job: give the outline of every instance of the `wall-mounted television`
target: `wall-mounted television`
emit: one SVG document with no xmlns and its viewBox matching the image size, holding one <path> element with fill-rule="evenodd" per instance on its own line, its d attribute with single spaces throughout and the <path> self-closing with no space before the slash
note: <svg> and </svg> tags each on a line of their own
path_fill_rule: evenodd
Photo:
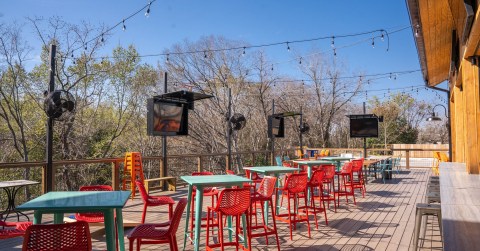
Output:
<svg viewBox="0 0 480 251">
<path fill-rule="evenodd" d="M 182 102 L 164 101 L 155 101 L 155 99 L 147 99 L 147 135 L 156 136 L 167 136 L 188 135 L 188 109 L 187 104 Z"/>
<path fill-rule="evenodd" d="M 271 138 L 274 136 L 277 138 L 281 138 L 284 137 L 285 132 L 284 119 L 283 117 L 269 116 L 268 117 L 268 137 Z"/>
<path fill-rule="evenodd" d="M 377 117 L 356 117 L 352 116 L 351 118 L 350 116 L 350 138 L 361 138 L 374 137 L 378 137 L 378 122 L 379 122 Z"/>
</svg>

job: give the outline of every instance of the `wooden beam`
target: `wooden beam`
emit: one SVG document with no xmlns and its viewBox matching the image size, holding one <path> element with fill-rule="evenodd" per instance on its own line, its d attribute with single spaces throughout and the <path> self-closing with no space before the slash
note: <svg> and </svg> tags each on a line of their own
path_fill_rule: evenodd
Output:
<svg viewBox="0 0 480 251">
<path fill-rule="evenodd" d="M 479 93 L 474 91 L 478 88 L 478 82 L 479 72 L 478 66 L 472 64 L 467 60 L 463 60 L 463 67 L 464 71 L 462 75 L 464 76 L 463 81 L 463 93 L 464 99 L 465 127 L 462 129 L 465 133 L 465 162 L 469 173 L 474 174 L 479 174 L 479 146 L 478 137 L 480 124 L 477 124 L 477 117 L 479 102 Z"/>
</svg>

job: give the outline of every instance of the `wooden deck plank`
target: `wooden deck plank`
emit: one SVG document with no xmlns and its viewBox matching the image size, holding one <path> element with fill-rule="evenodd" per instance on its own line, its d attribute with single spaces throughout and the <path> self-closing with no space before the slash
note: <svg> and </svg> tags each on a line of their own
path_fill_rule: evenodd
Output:
<svg viewBox="0 0 480 251">
<path fill-rule="evenodd" d="M 293 241 L 290 241 L 287 224 L 278 222 L 279 238 L 282 250 L 414 250 L 410 247 L 413 236 L 413 231 L 416 203 L 424 201 L 426 182 L 430 173 L 430 169 L 413 169 L 404 170 L 399 174 L 394 173 L 394 180 L 388 180 L 385 185 L 380 179 L 374 181 L 370 180 L 367 185 L 367 192 L 365 198 L 362 198 L 360 192 L 356 193 L 357 206 L 353 205 L 353 200 L 348 206 L 341 199 L 341 207 L 334 213 L 333 206 L 327 212 L 330 226 L 325 225 L 323 215 L 319 214 L 319 228 L 315 230 L 313 215 L 311 219 L 311 230 L 312 238 L 307 237 L 306 224 L 299 224 L 294 232 Z M 439 235 L 438 225 L 434 217 L 430 217 L 423 250 L 440 250 L 442 244 Z M 139 197 L 133 200 L 129 200 L 124 210 L 124 218 L 132 222 L 140 220 L 142 212 L 142 203 Z M 149 207 L 145 222 L 163 222 L 167 220 L 167 207 Z M 92 236 L 94 250 L 105 250 L 105 237 L 101 227 L 92 227 Z M 253 250 L 276 250 L 275 240 L 271 236 L 267 247 L 264 238 L 259 237 L 253 240 Z M 0 240 L 0 250 L 18 250 L 21 246 L 22 238 Z M 186 196 L 186 188 L 181 188 L 174 192 L 154 192 L 153 195 L 170 195 L 177 201 L 181 198 Z M 142 250 L 169 250 L 168 245 L 142 245 Z M 178 231 L 179 249 L 183 244 L 183 230 L 186 223 L 182 222 Z M 205 240 L 205 233 L 201 234 L 201 244 L 203 247 Z M 52 221 L 52 216 L 46 216 L 45 221 Z M 188 244 L 186 250 L 193 250 L 192 245 Z M 205 205 L 210 203 L 209 199 L 205 198 Z M 126 228 L 126 235 L 132 228 Z M 128 239 L 125 238 L 125 242 L 128 248 Z"/>
</svg>

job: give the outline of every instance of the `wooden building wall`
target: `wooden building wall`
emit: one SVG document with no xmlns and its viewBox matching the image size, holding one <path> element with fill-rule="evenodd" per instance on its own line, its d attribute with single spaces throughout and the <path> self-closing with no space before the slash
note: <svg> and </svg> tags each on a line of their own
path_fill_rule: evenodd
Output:
<svg viewBox="0 0 480 251">
<path fill-rule="evenodd" d="M 466 163 L 468 173 L 478 174 L 480 170 L 480 102 L 479 79 L 479 64 L 478 60 L 467 60 L 463 59 L 461 65 L 459 75 L 456 81 L 451 84 L 451 89 L 452 93 L 450 98 L 451 112 L 451 118 L 453 158 L 453 162 L 462 162 Z"/>
</svg>

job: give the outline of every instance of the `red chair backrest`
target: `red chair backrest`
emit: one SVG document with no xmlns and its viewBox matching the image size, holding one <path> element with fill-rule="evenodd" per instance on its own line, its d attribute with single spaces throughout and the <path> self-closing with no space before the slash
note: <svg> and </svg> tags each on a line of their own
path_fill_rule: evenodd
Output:
<svg viewBox="0 0 480 251">
<path fill-rule="evenodd" d="M 351 174 L 352 172 L 352 162 L 347 162 L 342 166 L 341 173 L 346 174 Z"/>
<path fill-rule="evenodd" d="M 292 174 L 288 176 L 287 176 L 284 188 L 284 190 L 289 192 L 291 193 L 295 193 L 304 192 L 306 188 L 308 182 L 308 178 L 306 173 L 302 173 L 298 174 Z"/>
<path fill-rule="evenodd" d="M 91 236 L 88 223 L 83 221 L 77 221 L 79 222 L 60 224 L 44 224 L 32 225 L 26 229 L 22 251 L 35 251 L 48 250 L 65 251 L 69 250 L 82 251 L 88 251 L 92 250 Z"/>
<path fill-rule="evenodd" d="M 260 178 L 256 172 L 251 172 L 250 170 L 246 169 L 245 168 L 246 177 L 252 180 L 256 180 L 260 179 Z"/>
<path fill-rule="evenodd" d="M 225 215 L 238 215 L 243 213 L 247 211 L 250 206 L 250 188 L 226 188 L 220 192 L 219 198 L 216 206 L 216 210 L 221 212 Z"/>
<path fill-rule="evenodd" d="M 265 197 L 271 197 L 273 194 L 275 190 L 276 181 L 277 179 L 276 177 L 268 176 L 264 176 L 256 192 L 259 194 L 260 194 Z"/>
<path fill-rule="evenodd" d="M 356 159 L 352 160 L 352 166 L 353 164 L 352 168 L 354 172 L 361 172 L 362 168 L 363 168 L 364 158 L 359 158 L 361 159 Z"/>
<path fill-rule="evenodd" d="M 335 176 L 335 172 L 336 166 L 334 165 L 323 165 L 323 168 L 325 172 L 325 174 L 324 178 L 327 179 L 333 179 Z"/>
<path fill-rule="evenodd" d="M 149 196 L 145 188 L 144 184 L 140 180 L 136 180 L 135 182 L 137 187 L 138 187 L 139 190 L 143 201 L 145 204 L 148 201 L 149 197 Z"/>
<path fill-rule="evenodd" d="M 315 185 L 313 186 L 318 186 L 323 183 L 323 180 L 325 175 L 325 171 L 323 170 L 315 170 L 310 180 L 310 184 Z"/>
<path fill-rule="evenodd" d="M 172 217 L 168 231 L 169 233 L 176 234 L 177 231 L 185 208 L 187 204 L 187 199 L 185 198 L 181 198 L 183 199 L 180 199 L 175 209 Z"/>
</svg>

